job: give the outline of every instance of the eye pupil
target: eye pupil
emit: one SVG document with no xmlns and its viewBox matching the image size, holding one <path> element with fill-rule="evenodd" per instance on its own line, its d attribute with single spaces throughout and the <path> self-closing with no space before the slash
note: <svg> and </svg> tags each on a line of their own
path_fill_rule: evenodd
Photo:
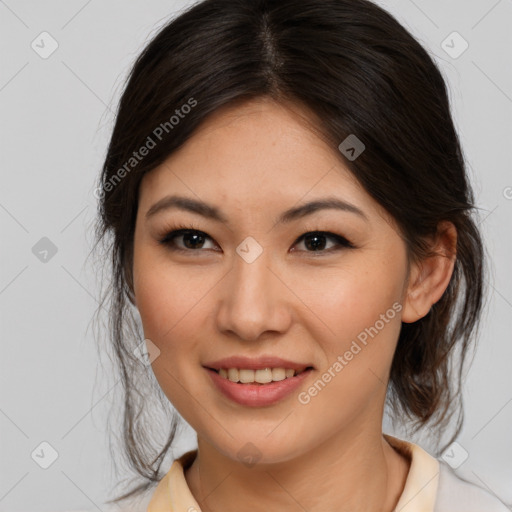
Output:
<svg viewBox="0 0 512 512">
<path fill-rule="evenodd" d="M 342 236 L 333 233 L 321 231 L 310 231 L 299 238 L 294 245 L 299 243 L 304 244 L 305 250 L 300 250 L 300 252 L 313 253 L 331 254 L 344 248 L 355 248 L 350 242 Z M 201 231 L 193 229 L 188 229 L 181 227 L 170 232 L 166 236 L 158 241 L 171 250 L 191 253 L 202 254 L 205 242 L 212 239 L 208 235 Z M 325 250 L 329 243 L 328 240 L 331 240 L 331 244 L 334 243 L 334 247 Z"/>
<path fill-rule="evenodd" d="M 326 239 L 325 235 L 314 233 L 313 234 L 309 234 L 305 236 L 305 245 L 308 249 L 312 247 L 314 251 L 324 249 L 326 245 L 325 240 Z M 308 243 L 308 241 L 311 242 L 312 240 L 316 240 L 311 243 Z M 319 239 L 324 241 L 318 241 Z"/>
<path fill-rule="evenodd" d="M 203 243 L 204 245 L 204 239 L 205 237 L 200 234 L 190 232 L 183 234 L 183 242 L 186 247 L 192 249 L 198 248 L 198 246 L 202 246 Z M 186 241 L 190 238 L 193 238 L 195 241 L 190 244 Z"/>
</svg>

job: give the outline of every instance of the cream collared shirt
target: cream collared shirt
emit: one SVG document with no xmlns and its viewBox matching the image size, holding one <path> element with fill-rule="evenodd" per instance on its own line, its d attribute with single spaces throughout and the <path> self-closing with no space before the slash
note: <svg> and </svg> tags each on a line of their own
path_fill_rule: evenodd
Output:
<svg viewBox="0 0 512 512">
<path fill-rule="evenodd" d="M 477 486 L 458 478 L 447 464 L 433 457 L 424 450 L 419 445 L 402 440 L 387 434 L 383 434 L 387 441 L 397 450 L 409 458 L 411 463 L 405 486 L 395 509 L 396 512 L 510 512 L 509 508 L 495 496 Z M 158 484 L 152 495 L 146 512 L 201 512 L 201 508 L 191 493 L 183 472 L 193 461 L 198 451 L 194 450 L 186 453 L 174 461 L 169 471 Z"/>
</svg>

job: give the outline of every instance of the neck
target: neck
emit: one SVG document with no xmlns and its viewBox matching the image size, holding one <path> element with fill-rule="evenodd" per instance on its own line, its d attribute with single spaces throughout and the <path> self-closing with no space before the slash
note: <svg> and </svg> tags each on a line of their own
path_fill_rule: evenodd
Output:
<svg viewBox="0 0 512 512">
<path fill-rule="evenodd" d="M 220 453 L 209 443 L 198 436 L 198 454 L 193 463 L 185 472 L 185 477 L 192 493 L 204 512 L 232 512 L 241 510 L 264 511 L 275 509 L 289 510 L 300 509 L 316 512 L 327 510 L 336 510 L 340 512 L 370 511 L 381 512 L 393 511 L 403 490 L 409 469 L 409 461 L 392 448 L 378 429 L 375 433 L 366 431 L 342 432 L 327 440 L 321 445 L 285 462 L 269 464 L 259 464 L 249 467 Z"/>
</svg>

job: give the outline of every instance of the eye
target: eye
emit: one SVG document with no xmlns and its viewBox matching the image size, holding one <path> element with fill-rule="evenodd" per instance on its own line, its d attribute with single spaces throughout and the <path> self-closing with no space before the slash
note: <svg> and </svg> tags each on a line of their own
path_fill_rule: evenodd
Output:
<svg viewBox="0 0 512 512">
<path fill-rule="evenodd" d="M 205 249 L 216 250 L 214 244 L 210 247 L 204 247 L 208 241 L 213 242 L 212 238 L 205 233 L 199 230 L 190 228 L 182 228 L 169 231 L 163 238 L 159 239 L 159 243 L 166 246 L 171 250 L 185 252 L 201 252 L 200 249 Z M 343 236 L 334 233 L 322 231 L 313 231 L 302 234 L 295 242 L 294 246 L 303 242 L 305 250 L 299 249 L 300 252 L 319 253 L 329 253 L 342 248 L 354 248 L 355 246 Z M 326 239 L 333 241 L 331 247 L 327 247 Z M 291 250 L 295 253 L 295 248 Z"/>
<path fill-rule="evenodd" d="M 180 229 L 169 232 L 158 242 L 167 246 L 172 250 L 181 251 L 192 251 L 204 248 L 205 240 L 212 240 L 205 232 L 193 229 Z M 183 245 L 177 247 L 176 240 L 181 240 Z"/>
<path fill-rule="evenodd" d="M 293 245 L 303 243 L 306 248 L 306 252 L 325 252 L 329 253 L 334 250 L 338 250 L 342 247 L 349 248 L 354 248 L 353 244 L 345 238 L 339 235 L 333 233 L 321 231 L 314 231 L 303 234 Z M 334 240 L 334 245 L 326 249 L 326 239 Z"/>
</svg>

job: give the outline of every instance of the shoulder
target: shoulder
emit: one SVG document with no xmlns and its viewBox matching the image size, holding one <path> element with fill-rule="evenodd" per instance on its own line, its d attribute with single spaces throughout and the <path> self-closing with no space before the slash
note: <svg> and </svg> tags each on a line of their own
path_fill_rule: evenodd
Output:
<svg viewBox="0 0 512 512">
<path fill-rule="evenodd" d="M 466 481 L 457 476 L 449 465 L 440 459 L 439 464 L 439 475 L 437 495 L 434 512 L 510 512 L 510 509 L 497 497 L 490 492 L 476 485 Z"/>
</svg>

